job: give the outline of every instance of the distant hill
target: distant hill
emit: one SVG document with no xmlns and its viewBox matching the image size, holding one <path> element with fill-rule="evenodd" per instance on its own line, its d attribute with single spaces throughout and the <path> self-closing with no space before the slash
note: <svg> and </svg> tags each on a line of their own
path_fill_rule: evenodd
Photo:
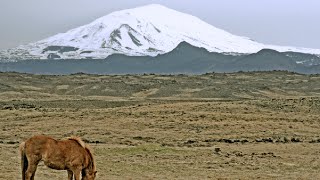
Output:
<svg viewBox="0 0 320 180">
<path fill-rule="evenodd" d="M 236 60 L 233 65 L 233 71 L 241 70 L 244 71 L 261 71 L 280 70 L 295 71 L 298 65 L 294 62 L 294 60 L 282 53 L 269 49 L 264 49 L 260 51 L 259 52 L 241 57 Z"/>
<path fill-rule="evenodd" d="M 39 74 L 70 74 L 80 72 L 98 74 L 141 74 L 145 73 L 168 74 L 202 74 L 210 72 L 226 72 L 249 71 L 262 71 L 283 70 L 301 73 L 320 73 L 320 65 L 309 65 L 309 63 L 301 63 L 301 61 L 308 62 L 318 62 L 318 56 L 300 53 L 286 52 L 282 53 L 271 49 L 264 49 L 256 53 L 250 54 L 226 54 L 206 51 L 206 49 L 193 46 L 183 41 L 172 51 L 168 53 L 154 57 L 144 56 L 128 56 L 121 54 L 114 54 L 109 56 L 105 59 L 96 60 L 91 59 L 71 60 L 28 60 L 13 62 L 0 63 L 0 71 L 11 71 L 32 73 Z"/>
</svg>

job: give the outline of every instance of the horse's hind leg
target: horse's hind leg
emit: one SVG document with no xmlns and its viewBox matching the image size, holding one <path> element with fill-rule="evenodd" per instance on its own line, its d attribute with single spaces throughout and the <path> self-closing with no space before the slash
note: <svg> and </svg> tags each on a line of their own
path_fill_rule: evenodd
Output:
<svg viewBox="0 0 320 180">
<path fill-rule="evenodd" d="M 81 170 L 76 170 L 74 171 L 73 171 L 75 178 L 75 180 L 80 180 L 80 174 Z"/>
<path fill-rule="evenodd" d="M 40 161 L 41 160 L 28 160 L 29 162 L 28 167 L 26 173 L 26 180 L 34 180 L 35 173 L 37 169 L 37 166 Z"/>
<path fill-rule="evenodd" d="M 68 174 L 68 180 L 72 180 L 73 178 L 73 172 L 69 170 L 67 170 Z"/>
<path fill-rule="evenodd" d="M 27 169 L 25 177 L 26 177 L 26 180 L 33 180 L 34 178 L 34 177 L 36 170 L 37 166 L 33 164 L 29 164 L 28 168 Z"/>
</svg>

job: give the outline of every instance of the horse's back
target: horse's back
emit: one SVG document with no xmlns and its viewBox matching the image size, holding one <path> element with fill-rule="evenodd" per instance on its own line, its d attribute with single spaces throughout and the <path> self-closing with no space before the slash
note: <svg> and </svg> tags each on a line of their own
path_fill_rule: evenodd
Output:
<svg viewBox="0 0 320 180">
<path fill-rule="evenodd" d="M 34 136 L 25 141 L 25 149 L 27 154 L 39 154 L 39 155 L 43 153 L 47 148 L 49 143 L 50 144 L 54 144 L 55 142 L 56 141 L 52 138 L 47 136 L 40 135 L 36 135 L 38 136 Z"/>
<path fill-rule="evenodd" d="M 43 151 L 41 152 L 48 151 L 52 151 L 56 153 L 60 153 L 63 152 L 67 153 L 71 153 L 73 154 L 77 152 L 79 153 L 83 153 L 85 149 L 81 143 L 73 139 L 60 140 L 56 140 L 48 136 L 42 135 L 37 135 L 32 137 L 25 141 L 26 146 L 29 150 L 30 151 L 34 152 Z"/>
<path fill-rule="evenodd" d="M 41 144 L 45 143 L 49 141 L 55 141 L 54 139 L 48 136 L 42 135 L 37 135 L 35 136 L 34 136 L 30 138 L 26 141 L 26 143 L 30 143 Z"/>
</svg>

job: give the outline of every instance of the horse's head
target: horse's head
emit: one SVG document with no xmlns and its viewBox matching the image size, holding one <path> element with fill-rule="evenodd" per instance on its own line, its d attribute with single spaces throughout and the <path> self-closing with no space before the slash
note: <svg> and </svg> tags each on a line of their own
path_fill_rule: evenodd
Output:
<svg viewBox="0 0 320 180">
<path fill-rule="evenodd" d="M 86 172 L 84 176 L 83 174 L 82 180 L 94 180 L 96 177 L 97 171 L 94 171 L 90 172 Z"/>
<path fill-rule="evenodd" d="M 88 146 L 85 146 L 85 150 L 86 150 L 88 156 L 88 160 L 89 160 L 87 168 L 83 169 L 82 172 L 82 180 L 94 180 L 96 177 L 97 172 L 96 169 L 94 160 L 91 150 Z"/>
</svg>

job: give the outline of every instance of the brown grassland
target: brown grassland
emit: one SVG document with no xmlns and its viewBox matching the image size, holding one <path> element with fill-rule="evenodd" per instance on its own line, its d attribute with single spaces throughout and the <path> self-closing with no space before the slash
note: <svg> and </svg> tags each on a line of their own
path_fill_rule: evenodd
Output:
<svg viewBox="0 0 320 180">
<path fill-rule="evenodd" d="M 20 160 L 18 149 L 19 143 L 33 135 L 44 134 L 60 139 L 74 135 L 82 138 L 93 148 L 96 159 L 98 174 L 97 179 L 297 179 L 320 179 L 320 75 L 305 75 L 283 72 L 255 72 L 249 73 L 190 75 L 110 75 L 106 76 L 81 74 L 61 76 L 34 75 L 14 73 L 0 73 L 0 179 L 21 179 Z M 51 170 L 40 163 L 36 175 L 36 179 L 67 179 L 67 172 Z"/>
</svg>

